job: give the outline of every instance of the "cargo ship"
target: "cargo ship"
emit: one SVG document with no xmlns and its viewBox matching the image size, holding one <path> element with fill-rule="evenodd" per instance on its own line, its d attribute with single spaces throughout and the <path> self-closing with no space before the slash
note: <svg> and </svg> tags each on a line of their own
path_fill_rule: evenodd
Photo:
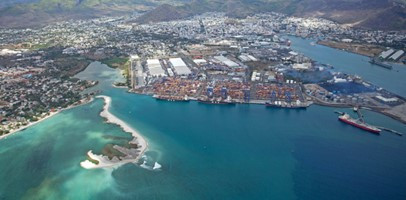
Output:
<svg viewBox="0 0 406 200">
<path fill-rule="evenodd" d="M 200 98 L 197 100 L 199 103 L 206 104 L 210 104 L 227 105 L 235 105 L 236 103 L 236 102 L 229 100 L 213 99 Z"/>
<path fill-rule="evenodd" d="M 390 65 L 386 63 L 380 61 L 376 59 L 372 59 L 368 62 L 374 65 L 380 66 L 387 69 L 391 69 L 394 68 Z"/>
<path fill-rule="evenodd" d="M 308 106 L 309 108 L 309 103 L 291 103 L 289 104 L 285 102 L 280 101 L 276 101 L 274 102 L 266 102 L 265 105 L 267 107 L 279 108 L 283 108 L 300 109 L 307 109 Z"/>
<path fill-rule="evenodd" d="M 227 105 L 235 105 L 235 103 L 233 102 L 215 101 L 217 100 L 198 100 L 199 103 L 208 104 L 212 104 Z"/>
<path fill-rule="evenodd" d="M 374 126 L 370 125 L 366 123 L 361 120 L 352 118 L 347 113 L 343 113 L 340 117 L 339 115 L 339 120 L 342 122 L 349 124 L 353 126 L 369 132 L 376 134 L 380 134 L 381 131 L 382 130 Z"/>
<path fill-rule="evenodd" d="M 158 95 L 153 95 L 153 98 L 157 99 L 155 100 L 170 101 L 186 102 L 189 102 L 190 100 L 189 98 L 185 96 L 185 97 L 178 96 L 174 96 Z"/>
<path fill-rule="evenodd" d="M 280 108 L 283 106 L 277 102 L 279 101 L 274 102 L 276 103 L 266 102 L 265 105 L 267 107 Z"/>
</svg>

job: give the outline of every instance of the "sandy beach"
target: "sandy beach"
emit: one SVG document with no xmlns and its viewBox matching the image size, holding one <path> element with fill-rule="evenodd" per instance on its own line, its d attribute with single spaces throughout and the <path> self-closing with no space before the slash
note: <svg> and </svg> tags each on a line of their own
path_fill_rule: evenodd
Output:
<svg viewBox="0 0 406 200">
<path fill-rule="evenodd" d="M 120 160 L 116 157 L 110 160 L 107 156 L 93 154 L 90 150 L 87 154 L 90 158 L 94 160 L 98 161 L 98 165 L 88 160 L 86 160 L 80 163 L 82 167 L 87 169 L 100 168 L 107 168 L 116 167 L 128 163 L 133 163 L 138 161 L 143 155 L 147 149 L 148 145 L 147 141 L 145 140 L 139 132 L 135 130 L 126 123 L 111 113 L 110 114 L 109 110 L 111 103 L 111 98 L 107 96 L 97 96 L 97 98 L 103 98 L 105 102 L 103 110 L 100 114 L 100 116 L 106 119 L 108 123 L 114 124 L 120 126 L 125 132 L 129 133 L 133 136 L 133 140 L 128 143 L 133 144 L 137 144 L 138 148 L 136 149 L 126 149 L 122 147 L 117 146 L 113 147 L 126 155 L 125 157 L 121 157 Z"/>
<path fill-rule="evenodd" d="M 71 109 L 76 107 L 79 106 L 86 104 L 94 100 L 93 99 L 93 98 L 89 100 L 82 103 L 80 103 L 77 105 L 73 105 L 63 109 L 58 110 L 54 112 L 51 112 L 46 116 L 34 122 L 31 122 L 24 126 L 17 128 L 19 129 L 14 129 L 10 131 L 10 133 L 0 136 L 0 140 L 3 139 L 7 138 L 7 137 L 17 133 L 32 126 L 41 122 L 52 117 L 57 114 L 65 110 Z M 81 101 L 83 101 L 82 99 Z"/>
<path fill-rule="evenodd" d="M 0 136 L 0 140 L 3 139 L 7 138 L 7 137 L 19 132 L 20 131 L 21 131 L 32 126 L 45 120 L 52 117 L 62 111 L 61 109 L 61 111 L 51 112 L 45 117 L 41 119 L 34 122 L 31 122 L 24 126 L 20 127 L 21 128 L 11 130 L 10 133 Z"/>
</svg>

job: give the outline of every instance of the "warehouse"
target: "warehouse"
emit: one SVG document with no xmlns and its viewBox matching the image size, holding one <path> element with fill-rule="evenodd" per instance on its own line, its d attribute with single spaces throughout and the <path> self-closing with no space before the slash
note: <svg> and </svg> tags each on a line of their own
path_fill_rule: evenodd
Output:
<svg viewBox="0 0 406 200">
<path fill-rule="evenodd" d="M 196 59 L 192 61 L 198 65 L 202 65 L 207 63 L 208 62 L 204 59 Z"/>
<path fill-rule="evenodd" d="M 213 58 L 219 62 L 223 63 L 223 64 L 228 66 L 229 67 L 238 67 L 239 65 L 233 61 L 232 61 L 229 59 L 223 56 L 216 56 Z"/>
<path fill-rule="evenodd" d="M 171 57 L 170 62 L 172 65 L 177 75 L 188 75 L 192 73 L 191 71 L 184 62 L 181 58 L 172 58 Z"/>
<path fill-rule="evenodd" d="M 380 55 L 381 58 L 384 59 L 388 58 L 389 56 L 395 52 L 393 49 L 389 49 L 389 50 L 382 52 Z"/>
<path fill-rule="evenodd" d="M 401 58 L 402 55 L 403 57 L 404 51 L 402 50 L 400 50 L 398 51 L 391 56 L 390 59 L 395 60 L 393 61 L 397 61 L 400 57 Z"/>
<path fill-rule="evenodd" d="M 156 77 L 163 76 L 167 76 L 164 71 L 159 60 L 157 59 L 149 59 L 151 60 L 147 60 L 147 67 L 149 72 L 151 76 Z"/>
</svg>

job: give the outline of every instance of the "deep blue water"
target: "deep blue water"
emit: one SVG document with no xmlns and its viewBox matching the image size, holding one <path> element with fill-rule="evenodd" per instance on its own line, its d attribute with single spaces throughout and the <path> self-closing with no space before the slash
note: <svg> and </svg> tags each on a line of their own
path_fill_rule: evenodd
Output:
<svg viewBox="0 0 406 200">
<path fill-rule="evenodd" d="M 78 164 L 86 158 L 86 151 L 91 150 L 100 153 L 104 145 L 119 142 L 110 136 L 129 137 L 116 126 L 104 123 L 99 113 L 102 109 L 103 102 L 99 99 L 89 104 L 69 110 L 17 134 L 0 141 L 0 199 L 312 199 L 406 199 L 406 138 L 387 133 L 377 136 L 339 122 L 333 108 L 313 106 L 306 110 L 290 110 L 266 108 L 260 105 L 240 105 L 234 106 L 206 105 L 195 102 L 183 103 L 157 101 L 149 96 L 130 94 L 124 90 L 110 87 L 111 82 L 119 77 L 116 71 L 94 62 L 90 67 L 78 76 L 83 78 L 104 80 L 99 87 L 104 94 L 113 97 L 111 112 L 116 115 L 141 132 L 149 142 L 150 146 L 147 155 L 151 162 L 158 161 L 162 166 L 162 171 L 150 171 L 133 164 L 128 164 L 113 170 L 85 170 Z M 406 132 L 405 125 L 379 114 L 365 111 L 365 117 L 368 122 Z"/>
</svg>

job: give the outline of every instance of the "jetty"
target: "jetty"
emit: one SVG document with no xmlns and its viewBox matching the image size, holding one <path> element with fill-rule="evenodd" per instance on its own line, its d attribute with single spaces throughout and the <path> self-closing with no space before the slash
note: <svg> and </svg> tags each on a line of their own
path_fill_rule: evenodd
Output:
<svg viewBox="0 0 406 200">
<path fill-rule="evenodd" d="M 378 126 L 373 126 L 379 129 L 383 130 L 390 133 L 393 133 L 399 136 L 403 136 L 403 133 L 401 133 L 397 131 L 386 127 Z M 364 118 L 363 120 L 363 115 L 360 110 L 361 110 L 361 107 L 354 107 L 354 112 L 356 112 L 358 114 L 359 118 L 360 121 L 364 123 L 365 123 Z M 344 115 L 346 113 L 338 111 L 333 111 L 336 113 L 340 115 Z"/>
<path fill-rule="evenodd" d="M 393 133 L 399 136 L 403 136 L 403 133 L 401 133 L 395 130 L 389 128 L 377 126 L 379 129 L 392 133 Z"/>
</svg>

